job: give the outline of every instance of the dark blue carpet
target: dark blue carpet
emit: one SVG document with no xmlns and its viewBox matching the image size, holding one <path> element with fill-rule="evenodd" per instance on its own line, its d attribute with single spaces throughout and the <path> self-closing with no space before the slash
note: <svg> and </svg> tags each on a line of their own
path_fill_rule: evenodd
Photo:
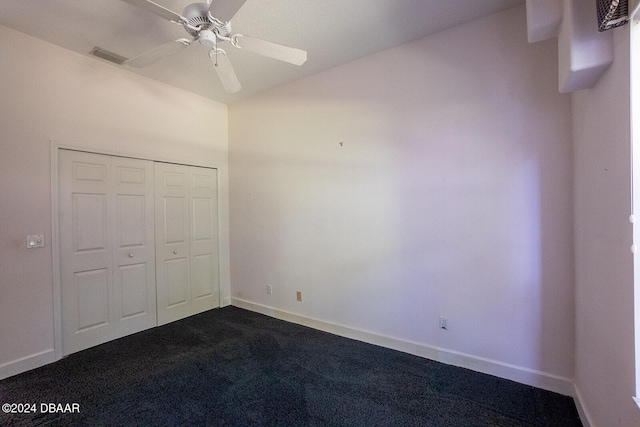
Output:
<svg viewBox="0 0 640 427">
<path fill-rule="evenodd" d="M 329 334 L 233 307 L 214 310 L 73 354 L 56 363 L 0 381 L 0 403 L 36 403 L 36 414 L 0 414 L 0 426 L 56 425 L 101 426 L 390 426 L 581 426 L 572 398 L 510 381 Z M 40 404 L 49 403 L 79 403 L 80 413 L 42 413 Z"/>
</svg>

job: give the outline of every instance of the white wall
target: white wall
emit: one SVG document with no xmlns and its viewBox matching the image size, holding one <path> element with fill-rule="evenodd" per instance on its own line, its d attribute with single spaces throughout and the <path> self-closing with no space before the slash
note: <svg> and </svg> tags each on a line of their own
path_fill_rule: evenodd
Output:
<svg viewBox="0 0 640 427">
<path fill-rule="evenodd" d="M 572 101 L 573 116 L 575 178 L 576 317 L 576 351 L 575 384 L 583 406 L 594 426 L 640 426 L 640 411 L 630 397 L 635 394 L 633 283 L 633 261 L 630 249 L 632 242 L 632 227 L 628 220 L 631 209 L 631 195 L 629 97 L 630 86 L 629 61 L 629 25 L 614 30 L 614 63 L 592 89 L 574 93 Z"/>
<path fill-rule="evenodd" d="M 50 361 L 54 342 L 53 311 L 51 180 L 51 141 L 97 150 L 150 158 L 219 168 L 221 224 L 221 276 L 222 298 L 229 298 L 228 224 L 227 113 L 226 106 L 127 72 L 109 64 L 68 51 L 0 26 L 0 359 L 0 378 L 35 363 Z M 44 234 L 46 245 L 43 249 L 26 249 L 27 234 Z"/>
<path fill-rule="evenodd" d="M 232 298 L 235 303 L 267 308 L 338 325 L 482 361 L 570 381 L 572 377 L 574 343 L 571 114 L 570 97 L 557 91 L 557 50 L 555 41 L 528 45 L 523 6 L 401 46 L 290 84 L 229 107 Z M 449 331 L 437 328 L 440 314 L 449 317 Z M 296 290 L 302 291 L 303 302 L 295 301 Z M 274 287 L 273 296 L 266 293 L 268 283 Z"/>
</svg>

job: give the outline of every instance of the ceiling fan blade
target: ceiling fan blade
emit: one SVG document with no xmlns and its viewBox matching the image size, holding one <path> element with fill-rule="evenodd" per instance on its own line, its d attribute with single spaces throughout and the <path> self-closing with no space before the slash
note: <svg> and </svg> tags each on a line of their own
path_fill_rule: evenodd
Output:
<svg viewBox="0 0 640 427">
<path fill-rule="evenodd" d="M 241 35 L 237 35 L 235 41 L 235 45 L 241 49 L 286 62 L 296 65 L 302 65 L 307 59 L 307 52 L 303 50 L 282 45 L 253 37 Z"/>
<path fill-rule="evenodd" d="M 209 9 L 210 14 L 215 18 L 223 22 L 229 22 L 233 17 L 243 5 L 247 0 L 212 0 Z"/>
<path fill-rule="evenodd" d="M 187 39 L 179 39 L 174 41 L 163 44 L 141 54 L 124 62 L 124 64 L 131 67 L 141 68 L 152 64 L 189 46 L 192 42 Z"/>
<path fill-rule="evenodd" d="M 234 93 L 239 91 L 241 87 L 236 74 L 224 50 L 220 49 L 212 49 L 209 54 L 215 69 L 220 80 L 227 93 Z"/>
<path fill-rule="evenodd" d="M 121 0 L 123 1 L 148 11 L 168 20 L 173 21 L 182 22 L 187 20 L 179 14 L 168 9 L 161 5 L 149 0 Z"/>
</svg>

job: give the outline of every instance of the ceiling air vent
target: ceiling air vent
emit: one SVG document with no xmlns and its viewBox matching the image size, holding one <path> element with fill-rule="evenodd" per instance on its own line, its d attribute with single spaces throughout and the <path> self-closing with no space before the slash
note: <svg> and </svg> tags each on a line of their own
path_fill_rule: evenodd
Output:
<svg viewBox="0 0 640 427">
<path fill-rule="evenodd" d="M 597 0 L 598 31 L 602 32 L 625 24 L 629 21 L 628 4 L 628 0 Z"/>
<path fill-rule="evenodd" d="M 88 53 L 92 55 L 119 65 L 123 64 L 128 58 L 127 58 L 105 50 L 99 47 L 94 47 L 94 49 Z"/>
</svg>

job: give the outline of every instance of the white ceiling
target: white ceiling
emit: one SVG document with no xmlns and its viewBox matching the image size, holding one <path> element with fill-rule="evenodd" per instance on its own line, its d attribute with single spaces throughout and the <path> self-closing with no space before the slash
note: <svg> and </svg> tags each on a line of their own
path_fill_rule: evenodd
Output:
<svg viewBox="0 0 640 427">
<path fill-rule="evenodd" d="M 385 49 L 447 29 L 522 3 L 525 0 L 248 0 L 232 20 L 233 32 L 249 35 L 308 51 L 308 61 L 300 67 L 229 47 L 226 50 L 242 85 L 242 90 L 234 94 L 225 93 L 213 69 L 205 48 L 197 44 L 143 69 L 126 68 L 131 71 L 224 103 L 230 103 L 269 89 Z M 0 5 L 0 24 L 76 52 L 86 55 L 96 46 L 125 57 L 130 58 L 166 42 L 188 36 L 183 28 L 146 11 L 119 0 L 1 0 Z M 191 1 L 185 0 L 154 0 L 160 4 L 180 14 Z"/>
</svg>

